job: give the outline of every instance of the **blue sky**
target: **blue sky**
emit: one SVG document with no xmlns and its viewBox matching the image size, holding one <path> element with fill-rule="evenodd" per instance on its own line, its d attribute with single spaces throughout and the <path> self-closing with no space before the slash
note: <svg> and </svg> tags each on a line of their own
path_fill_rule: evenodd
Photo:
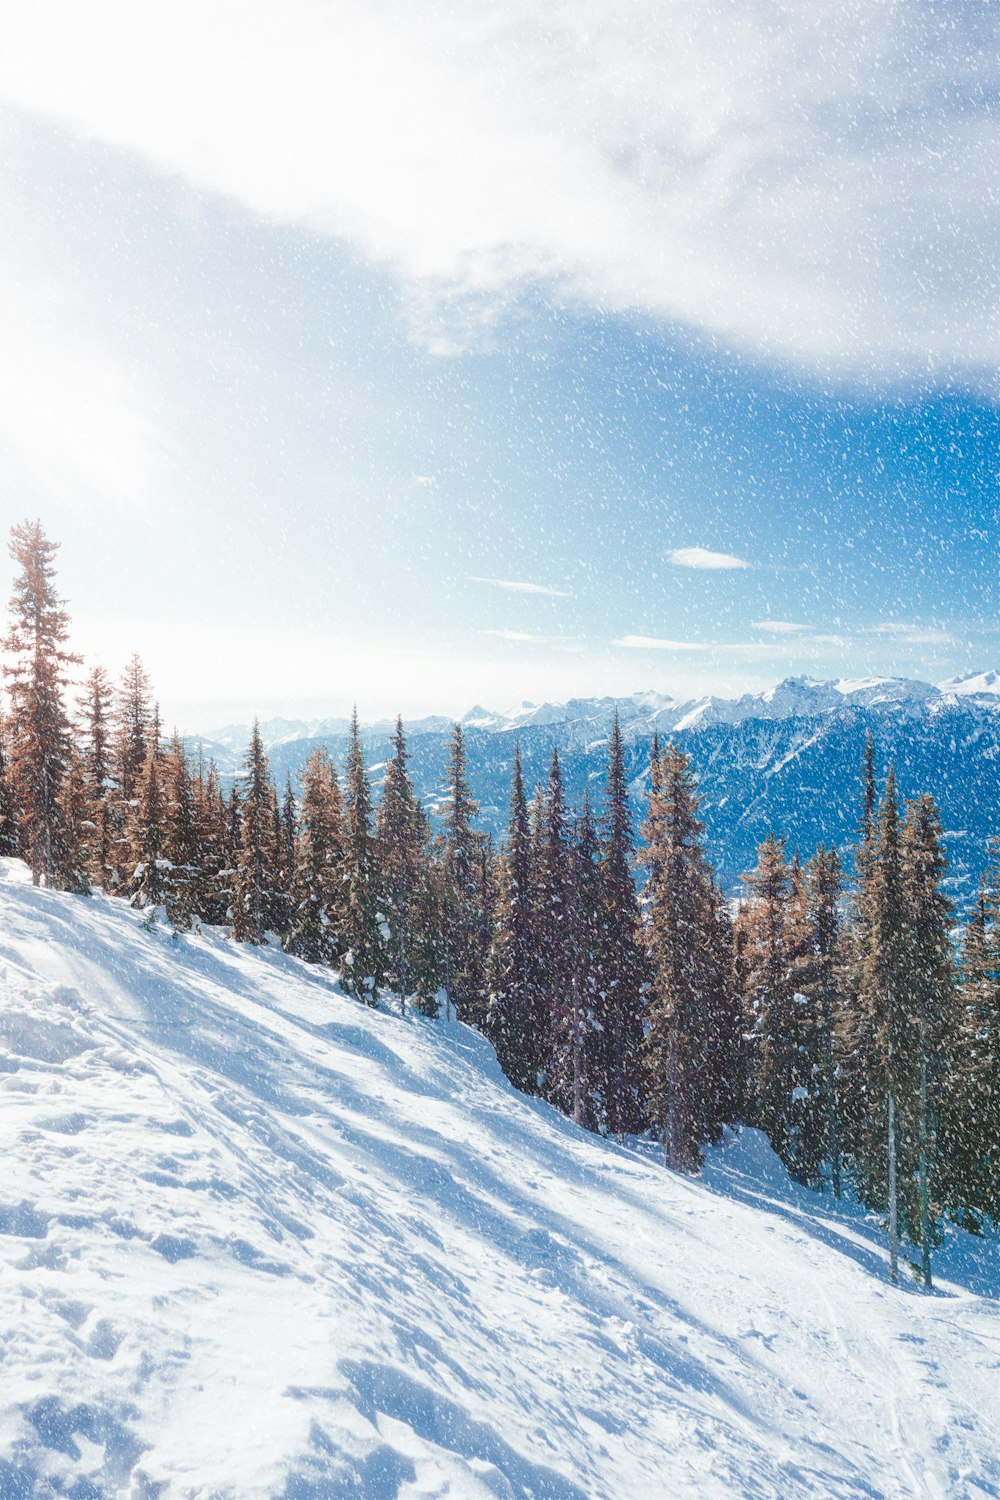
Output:
<svg viewBox="0 0 1000 1500">
<path fill-rule="evenodd" d="M 997 23 L 986 6 L 636 4 L 625 17 L 595 0 L 543 13 L 528 5 L 437 5 L 233 7 L 40 4 L 17 20 L 0 65 L 0 342 L 0 477 L 12 517 L 38 513 L 62 546 L 60 575 L 82 648 L 116 668 L 134 647 L 149 661 L 169 720 L 200 728 L 252 713 L 424 712 L 653 687 L 687 696 L 757 687 L 794 672 L 826 677 L 895 672 L 935 679 L 997 663 L 997 354 Z"/>
</svg>

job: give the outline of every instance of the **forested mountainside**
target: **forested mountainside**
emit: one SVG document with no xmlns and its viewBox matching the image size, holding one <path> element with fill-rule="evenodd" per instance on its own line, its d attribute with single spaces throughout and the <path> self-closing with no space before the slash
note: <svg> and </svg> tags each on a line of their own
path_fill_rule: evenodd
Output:
<svg viewBox="0 0 1000 1500">
<path fill-rule="evenodd" d="M 586 788 L 596 803 L 603 795 L 610 721 L 616 707 L 621 717 L 631 797 L 637 819 L 647 803 L 653 735 L 674 741 L 689 754 L 699 784 L 708 851 L 725 889 L 737 891 L 741 874 L 753 867 L 758 845 L 772 830 L 785 836 L 787 849 L 808 859 L 821 842 L 847 847 L 858 835 L 860 771 L 866 737 L 873 734 L 879 775 L 892 761 L 904 799 L 931 788 L 940 807 L 950 864 L 948 891 L 963 906 L 971 897 L 986 864 L 988 839 L 1000 834 L 1000 705 L 996 673 L 983 673 L 938 688 L 894 679 L 832 684 L 793 679 L 768 692 L 732 701 L 706 700 L 677 704 L 656 695 L 521 708 L 503 716 L 474 708 L 463 721 L 470 788 L 480 805 L 479 824 L 499 838 L 505 826 L 515 744 L 519 745 L 528 789 L 546 782 L 553 744 L 559 748 L 568 801 L 578 806 Z M 297 776 L 314 749 L 323 744 L 342 765 L 348 741 L 347 724 L 334 720 L 311 724 L 278 720 L 260 726 L 275 777 Z M 451 726 L 438 718 L 408 725 L 410 769 L 416 791 L 431 811 L 445 803 L 444 776 Z M 225 774 L 241 768 L 249 728 L 233 726 L 200 742 Z M 376 796 L 393 751 L 394 725 L 381 724 L 362 729 Z"/>
</svg>

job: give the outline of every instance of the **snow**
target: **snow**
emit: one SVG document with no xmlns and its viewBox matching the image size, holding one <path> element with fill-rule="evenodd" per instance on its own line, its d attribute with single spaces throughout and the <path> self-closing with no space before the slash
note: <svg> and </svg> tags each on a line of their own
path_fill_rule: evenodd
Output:
<svg viewBox="0 0 1000 1500">
<path fill-rule="evenodd" d="M 629 1497 L 967 1497 L 1000 1494 L 1000 1327 L 995 1244 L 949 1232 L 936 1296 L 889 1286 L 879 1225 L 791 1186 L 761 1137 L 747 1131 L 713 1154 L 700 1181 L 667 1174 L 650 1148 L 600 1142 L 507 1086 L 486 1043 L 463 1026 L 372 1011 L 341 996 L 332 978 L 274 951 L 243 949 L 212 933 L 174 938 L 116 901 L 34 891 L 15 862 L 0 869 L 0 1359 L 0 1495 L 322 1498 L 326 1497 L 596 1500 Z"/>
</svg>

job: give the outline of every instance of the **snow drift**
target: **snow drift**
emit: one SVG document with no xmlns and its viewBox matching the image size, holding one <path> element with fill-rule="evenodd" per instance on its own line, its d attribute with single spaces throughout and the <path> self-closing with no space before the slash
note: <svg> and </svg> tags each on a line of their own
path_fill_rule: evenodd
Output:
<svg viewBox="0 0 1000 1500">
<path fill-rule="evenodd" d="M 545 1500 L 679 1496 L 970 1496 L 1000 1495 L 1000 1317 L 988 1296 L 994 1247 L 983 1245 L 980 1266 L 957 1248 L 937 1296 L 888 1285 L 875 1226 L 789 1188 L 769 1153 L 751 1133 L 717 1153 L 699 1182 L 670 1176 L 651 1157 L 599 1141 L 507 1086 L 486 1043 L 463 1027 L 369 1011 L 340 995 L 332 978 L 275 952 L 244 950 L 214 935 L 173 938 L 118 903 L 32 890 L 19 864 L 5 862 L 0 879 L 0 1370 L 0 1495 L 175 1497 L 536 1497 Z"/>
</svg>

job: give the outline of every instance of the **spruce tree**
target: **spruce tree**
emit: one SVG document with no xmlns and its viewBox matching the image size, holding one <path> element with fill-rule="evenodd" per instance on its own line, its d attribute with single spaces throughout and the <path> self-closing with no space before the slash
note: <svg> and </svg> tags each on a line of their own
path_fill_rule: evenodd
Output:
<svg viewBox="0 0 1000 1500">
<path fill-rule="evenodd" d="M 356 708 L 352 716 L 347 758 L 345 789 L 345 849 L 344 853 L 345 889 L 342 982 L 354 995 L 370 1004 L 376 1003 L 380 986 L 384 983 L 385 959 L 384 917 L 381 907 L 376 840 L 372 828 L 371 789 L 366 769 Z"/>
<path fill-rule="evenodd" d="M 199 820 L 196 794 L 183 744 L 175 732 L 161 760 L 161 778 L 163 809 L 164 902 L 169 920 L 177 931 L 188 931 L 199 912 L 199 888 L 202 852 L 199 846 Z"/>
<path fill-rule="evenodd" d="M 88 821 L 91 825 L 87 845 L 87 866 L 90 879 L 103 890 L 112 890 L 114 883 L 114 851 L 113 820 L 108 804 L 110 785 L 110 725 L 113 700 L 113 691 L 109 676 L 103 667 L 95 666 L 87 676 L 79 706 L 82 719 L 83 741 L 82 757 Z"/>
<path fill-rule="evenodd" d="M 621 731 L 617 711 L 611 727 L 600 865 L 600 898 L 603 906 L 598 959 L 599 984 L 595 1004 L 598 1028 L 592 1080 L 604 1129 L 619 1138 L 643 1128 L 644 1116 L 641 1074 L 643 1039 L 643 999 L 646 976 L 645 954 L 640 941 L 640 912 L 632 872 L 634 845 Z"/>
<path fill-rule="evenodd" d="M 482 898 L 482 837 L 475 832 L 472 824 L 479 807 L 472 797 L 467 780 L 464 738 L 461 725 L 455 724 L 446 767 L 446 803 L 443 822 L 441 873 L 438 898 L 443 913 L 442 960 L 444 988 L 460 1019 L 478 1025 L 483 1025 L 489 929 Z"/>
<path fill-rule="evenodd" d="M 64 704 L 70 669 L 81 659 L 67 650 L 68 616 L 55 590 L 53 563 L 58 544 L 49 542 L 39 522 L 27 521 L 12 528 L 9 552 L 19 568 L 12 593 L 10 630 L 2 643 L 11 658 L 2 668 L 8 683 L 10 710 L 7 722 L 9 762 L 8 774 L 18 809 L 21 845 L 35 884 L 58 885 L 66 865 L 60 795 L 70 756 L 70 728 Z"/>
<path fill-rule="evenodd" d="M 742 878 L 750 891 L 738 914 L 746 1027 L 749 1040 L 749 1122 L 762 1129 L 785 1164 L 795 1166 L 796 1106 L 800 1101 L 795 1091 L 802 1087 L 800 1026 L 792 968 L 790 937 L 791 873 L 785 860 L 783 842 L 772 834 L 759 846 L 757 867 Z"/>
<path fill-rule="evenodd" d="M 853 1057 L 850 1084 L 856 1098 L 851 1114 L 853 1163 L 860 1196 L 869 1207 L 886 1207 L 888 1216 L 891 1280 L 898 1280 L 899 1226 L 900 1106 L 904 1091 L 904 1073 L 907 1050 L 912 1044 L 907 1021 L 906 999 L 909 971 L 908 928 L 901 855 L 899 810 L 894 769 L 890 766 L 874 832 L 871 870 L 868 885 L 859 993 L 852 1013 L 848 1045 Z"/>
<path fill-rule="evenodd" d="M 310 962 L 337 965 L 342 957 L 345 833 L 342 800 L 335 768 L 326 749 L 320 746 L 311 754 L 302 774 L 301 810 L 294 854 L 293 909 L 292 927 L 288 945 L 290 951 Z"/>
<path fill-rule="evenodd" d="M 275 800 L 269 774 L 268 763 L 257 721 L 255 719 L 245 760 L 239 808 L 239 824 L 233 888 L 232 935 L 238 941 L 259 945 L 264 943 L 273 912 L 278 880 L 277 862 L 278 854 L 275 844 Z"/>
<path fill-rule="evenodd" d="M 167 863 L 164 854 L 166 822 L 159 755 L 150 749 L 133 791 L 130 806 L 130 817 L 126 835 L 129 869 L 125 886 L 132 905 L 141 908 L 156 908 L 164 903 Z"/>
<path fill-rule="evenodd" d="M 574 1114 L 581 1086 L 582 1054 L 577 987 L 576 924 L 573 851 L 558 750 L 553 748 L 548 785 L 539 805 L 537 866 L 533 889 L 534 923 L 539 951 L 540 980 L 544 998 L 544 1009 L 537 1018 L 543 1029 L 536 1041 L 543 1061 L 543 1089 L 547 1098 L 568 1114 Z"/>
<path fill-rule="evenodd" d="M 806 877 L 810 939 L 809 950 L 795 982 L 819 1004 L 821 1039 L 819 1070 L 825 1133 L 825 1157 L 829 1167 L 831 1191 L 836 1199 L 842 1192 L 842 1157 L 836 1028 L 839 1005 L 837 982 L 841 932 L 840 900 L 843 887 L 842 865 L 837 851 L 821 844 L 807 866 Z"/>
<path fill-rule="evenodd" d="M 964 1227 L 978 1232 L 985 1216 L 1000 1222 L 1000 932 L 997 925 L 997 887 L 999 871 L 993 870 L 983 879 L 974 909 L 963 933 L 958 1014 L 947 1062 L 948 1073 L 939 1092 L 942 1114 L 939 1130 L 941 1144 L 943 1188 L 950 1214 Z"/>
<path fill-rule="evenodd" d="M 152 746 L 153 709 L 149 680 L 138 654 L 133 652 L 124 670 L 116 694 L 110 759 L 112 784 L 107 799 L 111 821 L 116 883 L 128 888 L 131 855 L 129 830 L 135 809 L 138 784 Z"/>
<path fill-rule="evenodd" d="M 905 1000 L 908 1034 L 899 1059 L 901 1076 L 900 1119 L 905 1168 L 903 1204 L 907 1233 L 920 1246 L 922 1279 L 926 1288 L 931 1286 L 931 1260 L 936 1214 L 937 1096 L 957 1018 L 954 1002 L 954 978 L 950 934 L 953 910 L 941 887 L 947 868 L 940 819 L 932 797 L 926 793 L 907 805 L 901 840 L 901 871 L 907 922 L 908 967 Z"/>
<path fill-rule="evenodd" d="M 672 744 L 661 751 L 652 770 L 649 813 L 642 832 L 648 869 L 646 939 L 650 975 L 644 1057 L 649 1116 L 660 1137 L 667 1165 L 680 1172 L 698 1169 L 703 1145 L 719 1136 L 715 1102 L 724 1095 L 722 1080 L 711 1078 L 713 1060 L 729 1054 L 728 1041 L 717 1034 L 727 1014 L 719 989 L 720 965 L 715 946 L 721 934 L 711 869 L 704 854 L 696 788 L 688 757 Z"/>
<path fill-rule="evenodd" d="M 532 856 L 532 835 L 524 787 L 520 749 L 515 745 L 508 832 L 501 854 L 497 896 L 489 961 L 486 1029 L 505 1074 L 515 1086 L 525 1092 L 537 1093 L 541 1086 L 544 1061 L 545 1011 L 538 970 L 539 957 L 534 918 Z"/>
</svg>

